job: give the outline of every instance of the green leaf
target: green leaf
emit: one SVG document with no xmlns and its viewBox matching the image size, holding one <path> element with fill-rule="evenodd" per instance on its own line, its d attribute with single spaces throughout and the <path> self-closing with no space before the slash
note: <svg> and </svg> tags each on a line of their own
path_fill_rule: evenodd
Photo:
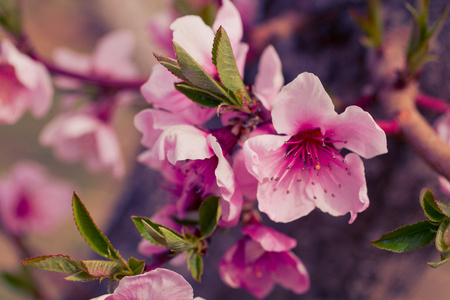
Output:
<svg viewBox="0 0 450 300">
<path fill-rule="evenodd" d="M 128 262 L 130 268 L 133 272 L 133 275 L 138 275 L 142 274 L 145 268 L 145 260 L 137 260 L 136 258 L 132 257 L 131 257 Z"/>
<path fill-rule="evenodd" d="M 73 205 L 73 212 L 76 224 L 80 232 L 92 249 L 102 256 L 111 259 L 119 260 L 121 258 L 118 252 L 116 251 L 107 238 L 100 230 L 96 225 L 90 215 L 86 208 L 79 198 L 75 192 L 73 198 L 72 207 Z"/>
<path fill-rule="evenodd" d="M 84 270 L 91 276 L 97 278 L 113 278 L 115 274 L 119 273 L 123 274 L 126 270 L 123 265 L 116 262 L 111 261 L 89 260 L 85 260 L 81 262 L 81 264 Z"/>
<path fill-rule="evenodd" d="M 157 244 L 164 246 L 166 246 L 166 241 L 164 236 L 161 232 L 159 228 L 159 224 L 154 223 L 149 220 L 142 220 L 142 225 L 143 223 L 144 228 L 147 232 Z"/>
<path fill-rule="evenodd" d="M 421 248 L 431 243 L 436 236 L 436 231 L 439 226 L 429 221 L 422 221 L 416 223 L 400 227 L 389 233 L 384 235 L 375 241 L 371 242 L 372 245 L 379 248 L 399 253 L 405 252 Z"/>
<path fill-rule="evenodd" d="M 186 81 L 192 85 L 208 91 L 219 96 L 222 99 L 226 99 L 227 104 L 235 105 L 240 103 L 233 97 L 233 93 L 229 91 L 215 80 L 193 59 L 180 45 L 175 42 L 173 42 L 174 47 L 178 62 L 179 65 L 184 75 L 187 80 Z"/>
<path fill-rule="evenodd" d="M 141 221 L 144 221 L 150 224 L 152 222 L 149 218 L 136 216 L 133 216 L 131 217 L 135 225 L 143 238 L 157 245 L 164 245 L 166 244 L 162 244 L 155 241 L 145 228 L 143 222 Z"/>
<path fill-rule="evenodd" d="M 444 256 L 447 257 L 450 252 L 450 219 L 446 218 L 445 220 L 440 223 L 437 233 L 436 238 L 436 242 L 435 242 L 437 250 Z"/>
<path fill-rule="evenodd" d="M 70 276 L 65 277 L 64 279 L 70 281 L 82 282 L 86 282 L 100 279 L 97 277 L 95 277 L 86 272 L 86 271 L 83 270 Z"/>
<path fill-rule="evenodd" d="M 235 92 L 239 90 L 242 91 L 246 91 L 246 88 L 244 84 L 238 69 L 230 42 L 227 33 L 223 27 L 219 27 L 216 33 L 213 45 L 212 54 L 212 59 L 213 63 L 216 67 L 221 81 L 223 85 L 232 91 Z M 243 92 L 244 97 L 249 101 L 251 101 L 247 93 Z M 242 101 L 239 97 L 238 99 L 242 105 Z"/>
<path fill-rule="evenodd" d="M 219 96 L 208 91 L 192 85 L 183 81 L 182 83 L 175 83 L 175 88 L 186 96 L 193 101 L 201 105 L 206 107 L 213 108 L 219 106 L 225 100 Z"/>
<path fill-rule="evenodd" d="M 22 269 L 21 268 L 21 272 L 17 273 L 18 274 L 4 271 L 0 275 L 1 279 L 11 287 L 12 287 L 16 290 L 22 292 L 32 295 L 36 293 L 36 290 L 33 284 L 33 279 L 28 272 L 26 272 Z"/>
<path fill-rule="evenodd" d="M 44 270 L 48 271 L 52 271 L 70 274 L 74 274 L 82 270 L 80 261 L 74 260 L 68 256 L 62 255 L 49 255 L 45 256 L 40 256 L 27 259 L 21 261 L 22 264 L 26 266 L 30 266 L 35 268 Z"/>
<path fill-rule="evenodd" d="M 450 257 L 446 258 L 442 257 L 442 260 L 437 262 L 428 262 L 428 265 L 434 268 L 437 268 L 441 266 L 450 260 Z"/>
<path fill-rule="evenodd" d="M 167 57 L 154 53 L 153 53 L 158 62 L 165 67 L 174 75 L 180 79 L 184 81 L 188 81 L 187 80 L 182 71 L 177 61 L 174 59 Z"/>
<path fill-rule="evenodd" d="M 450 206 L 441 202 L 437 201 L 436 200 L 436 205 L 437 205 L 439 209 L 445 216 L 450 217 Z"/>
<path fill-rule="evenodd" d="M 436 222 L 440 222 L 445 216 L 438 206 L 436 202 L 436 200 L 433 194 L 430 190 L 431 189 L 424 189 L 421 191 L 420 202 L 422 207 L 425 213 L 425 214 L 431 221 Z"/>
<path fill-rule="evenodd" d="M 181 235 L 172 230 L 168 228 L 162 227 L 159 228 L 164 237 L 168 248 L 174 251 L 182 251 L 187 250 L 193 248 L 193 245 L 189 242 L 184 239 Z"/>
<path fill-rule="evenodd" d="M 199 282 L 201 282 L 201 278 L 203 271 L 203 260 L 199 253 L 192 253 L 188 258 L 188 268 L 191 272 L 193 278 Z"/>
<path fill-rule="evenodd" d="M 210 196 L 204 200 L 199 209 L 199 218 L 200 228 L 202 233 L 202 237 L 206 238 L 212 235 L 212 234 L 216 228 L 221 215 L 220 197 Z"/>
</svg>

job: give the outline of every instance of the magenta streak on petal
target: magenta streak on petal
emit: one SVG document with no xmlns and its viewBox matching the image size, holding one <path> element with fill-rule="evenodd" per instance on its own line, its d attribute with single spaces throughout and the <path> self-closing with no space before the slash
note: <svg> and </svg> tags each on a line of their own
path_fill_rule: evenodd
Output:
<svg viewBox="0 0 450 300">
<path fill-rule="evenodd" d="M 323 135 L 319 129 L 302 131 L 295 135 L 285 142 L 285 160 L 270 180 L 274 180 L 276 182 L 272 191 L 277 191 L 280 182 L 284 180 L 289 180 L 288 188 L 285 193 L 289 193 L 289 190 L 296 181 L 301 182 L 301 172 L 306 170 L 309 174 L 310 182 L 314 186 L 317 182 L 322 188 L 326 194 L 329 189 L 325 180 L 321 179 L 323 173 L 334 182 L 341 189 L 341 184 L 337 182 L 332 173 L 333 166 L 345 169 L 350 176 L 351 174 L 350 169 L 345 165 L 347 163 L 334 145 L 337 143 L 347 143 L 347 141 L 333 139 L 334 133 L 328 132 Z M 333 193 L 331 197 L 336 197 Z M 316 195 L 312 198 L 316 199 Z"/>
<path fill-rule="evenodd" d="M 188 160 L 177 163 L 180 172 L 186 177 L 185 186 L 185 192 L 189 192 L 194 190 L 203 197 L 208 193 L 212 186 L 215 182 L 215 170 L 218 164 L 218 159 L 215 155 L 213 157 L 201 160 Z"/>
</svg>

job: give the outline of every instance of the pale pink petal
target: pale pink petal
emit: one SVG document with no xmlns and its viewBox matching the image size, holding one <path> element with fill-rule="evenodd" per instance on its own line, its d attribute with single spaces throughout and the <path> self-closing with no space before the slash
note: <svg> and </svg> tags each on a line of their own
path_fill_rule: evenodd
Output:
<svg viewBox="0 0 450 300">
<path fill-rule="evenodd" d="M 214 155 L 207 142 L 206 133 L 190 125 L 176 125 L 164 130 L 151 150 L 157 159 L 162 160 L 166 159 L 172 164 L 177 163 L 175 162 L 189 159 L 193 160 L 198 159 L 203 159 L 208 158 Z"/>
<path fill-rule="evenodd" d="M 440 186 L 441 191 L 447 195 L 450 195 L 450 181 L 448 181 L 445 177 L 439 176 L 438 179 Z"/>
<path fill-rule="evenodd" d="M 282 87 L 284 82 L 284 78 L 282 72 L 282 68 L 281 61 L 275 49 L 272 45 L 268 45 L 261 55 L 260 61 L 258 67 L 258 72 L 255 78 L 254 90 L 253 90 L 255 94 L 265 108 L 270 111 L 272 110 L 274 100 L 280 91 Z"/>
<path fill-rule="evenodd" d="M 218 164 L 215 170 L 216 182 L 220 190 L 221 197 L 222 215 L 220 225 L 225 227 L 234 226 L 238 223 L 242 209 L 243 201 L 242 195 L 236 181 L 232 167 L 223 155 L 222 149 L 214 136 L 210 135 L 207 138 L 211 146 L 211 147 L 218 159 Z"/>
<path fill-rule="evenodd" d="M 267 157 L 269 153 L 280 148 L 290 137 L 271 135 L 258 135 L 260 136 L 253 137 L 249 139 L 244 143 L 243 147 L 245 162 L 248 172 L 261 182 L 266 178 L 274 176 L 276 171 L 279 166 L 276 162 L 272 161 L 272 159 Z"/>
<path fill-rule="evenodd" d="M 119 285 L 112 295 L 104 299 L 113 300 L 193 300 L 193 290 L 189 283 L 180 275 L 170 270 L 159 268 L 141 275 L 124 277 L 119 283 Z"/>
<path fill-rule="evenodd" d="M 133 53 L 135 48 L 135 36 L 131 31 L 125 30 L 119 30 L 108 33 L 100 39 L 93 53 L 92 60 L 92 66 L 94 74 L 118 79 L 132 79 L 138 75 L 137 67 L 136 66 L 131 59 Z"/>
<path fill-rule="evenodd" d="M 303 130 L 321 128 L 322 120 L 331 115 L 336 115 L 331 99 L 323 87 L 319 79 L 313 74 L 305 72 L 299 75 L 291 82 L 283 87 L 274 102 L 272 113 L 273 124 L 276 130 L 280 134 L 293 135 Z"/>
<path fill-rule="evenodd" d="M 222 5 L 219 9 L 217 13 L 215 21 L 213 25 L 214 32 L 218 30 L 221 25 L 226 31 L 233 49 L 239 44 L 242 39 L 243 35 L 243 29 L 242 20 L 238 10 L 230 0 L 223 0 Z"/>
<path fill-rule="evenodd" d="M 181 81 L 176 77 L 163 66 L 158 64 L 153 66 L 151 74 L 148 81 L 143 85 L 141 86 L 140 91 L 148 103 L 152 104 L 156 108 L 162 108 L 169 111 L 176 112 L 181 111 L 194 104 L 193 102 L 184 95 L 175 89 L 174 83 Z"/>
<path fill-rule="evenodd" d="M 272 228 L 260 225 L 248 225 L 242 229 L 242 233 L 250 236 L 254 241 L 258 242 L 265 251 L 272 252 L 281 252 L 290 250 L 296 246 L 297 242 L 296 240 L 273 229 Z"/>
<path fill-rule="evenodd" d="M 255 177 L 252 176 L 247 170 L 245 163 L 244 154 L 242 148 L 234 154 L 233 166 L 234 174 L 235 172 L 236 181 L 240 188 L 242 193 L 247 199 L 252 200 L 256 199 L 256 194 L 258 182 Z"/>
<path fill-rule="evenodd" d="M 120 178 L 124 176 L 125 172 L 125 167 L 123 162 L 122 157 L 120 146 L 117 135 L 113 128 L 108 124 L 104 123 L 100 123 L 97 129 L 97 147 L 99 155 L 100 160 L 103 166 L 111 167 L 113 174 L 116 178 Z"/>
<path fill-rule="evenodd" d="M 170 29 L 170 24 L 176 19 L 175 14 L 173 10 L 164 10 L 151 16 L 151 18 L 147 25 L 148 32 L 152 41 L 160 48 L 165 51 L 165 54 L 168 55 L 173 56 L 172 32 Z"/>
<path fill-rule="evenodd" d="M 175 20 L 170 27 L 173 31 L 173 41 L 177 43 L 194 58 L 195 61 L 199 64 L 210 74 L 216 73 L 215 68 L 212 62 L 212 56 L 211 52 L 214 38 L 214 33 L 211 27 L 207 26 L 199 16 L 185 16 Z"/>
<path fill-rule="evenodd" d="M 344 147 L 367 159 L 382 154 L 387 153 L 387 146 L 386 135 L 382 129 L 377 125 L 369 113 L 363 111 L 360 107 L 354 106 L 349 106 L 344 112 L 325 121 L 326 125 L 334 134 L 334 139 L 339 140 L 345 140 L 345 144 L 340 144 Z"/>
<path fill-rule="evenodd" d="M 0 78 L 1 84 L 0 95 L 0 122 L 7 123 L 14 123 L 21 117 L 26 108 L 30 108 L 34 116 L 39 118 L 45 115 L 48 111 L 52 103 L 53 93 L 53 88 L 48 70 L 42 64 L 19 52 L 9 40 L 2 40 L 0 46 Z"/>
<path fill-rule="evenodd" d="M 34 232 L 39 233 L 45 233 L 53 231 L 58 223 L 70 213 L 70 203 L 73 191 L 73 187 L 62 181 L 52 178 L 41 165 L 28 161 L 24 161 L 15 165 L 14 168 L 8 176 L 0 179 L 0 218 L 2 225 L 13 234 L 18 235 Z"/>
<path fill-rule="evenodd" d="M 301 260 L 290 251 L 288 252 L 269 253 L 268 257 L 271 261 L 271 273 L 273 280 L 282 286 L 286 289 L 290 290 L 297 294 L 302 294 L 308 291 L 310 286 L 310 282 L 308 273 L 306 269 Z"/>
<path fill-rule="evenodd" d="M 162 110 L 150 109 L 145 109 L 135 115 L 134 122 L 135 127 L 144 135 L 141 140 L 141 144 L 147 147 L 151 148 L 159 137 L 163 130 L 175 125 L 179 125 L 183 124 L 182 120 L 175 114 L 170 113 Z"/>
<path fill-rule="evenodd" d="M 240 43 L 238 46 L 233 49 L 237 67 L 239 71 L 241 78 L 245 77 L 244 76 L 246 60 L 248 51 L 249 51 L 249 45 L 245 43 Z"/>
<path fill-rule="evenodd" d="M 55 64 L 64 69 L 73 72 L 80 74 L 89 74 L 91 71 L 91 64 L 92 66 L 91 58 L 89 55 L 78 53 L 70 49 L 64 48 L 58 48 L 53 51 L 53 56 Z"/>
<path fill-rule="evenodd" d="M 312 198 L 317 197 L 314 201 L 316 206 L 323 211 L 329 213 L 334 216 L 341 216 L 349 212 L 351 213 L 349 224 L 354 221 L 358 213 L 363 211 L 369 206 L 369 202 L 365 177 L 364 166 L 360 157 L 355 154 L 351 153 L 345 157 L 349 171 L 343 168 L 334 167 L 331 171 L 324 172 L 316 181 L 314 185 L 308 185 L 308 193 Z"/>
</svg>

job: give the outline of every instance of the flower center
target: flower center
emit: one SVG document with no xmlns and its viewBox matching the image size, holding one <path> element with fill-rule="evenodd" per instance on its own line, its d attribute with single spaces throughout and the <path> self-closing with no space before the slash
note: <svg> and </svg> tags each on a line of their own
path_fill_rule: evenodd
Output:
<svg viewBox="0 0 450 300">
<path fill-rule="evenodd" d="M 185 192 L 190 192 L 195 191 L 195 193 L 203 197 L 209 192 L 211 188 L 215 181 L 215 170 L 218 164 L 218 159 L 215 155 L 209 158 L 201 160 L 188 160 L 177 163 L 178 167 L 179 167 L 178 171 L 182 173 L 186 179 L 184 184 L 184 188 Z"/>
<path fill-rule="evenodd" d="M 328 191 L 327 183 L 323 180 L 319 179 L 324 172 L 335 182 L 338 188 L 341 188 L 341 184 L 337 182 L 332 173 L 334 167 L 343 168 L 349 176 L 351 173 L 347 163 L 334 145 L 337 143 L 347 143 L 347 141 L 334 139 L 334 132 L 328 132 L 323 135 L 319 129 L 313 129 L 300 132 L 289 139 L 283 147 L 285 150 L 285 159 L 282 164 L 277 170 L 275 175 L 270 179 L 277 182 L 272 190 L 277 191 L 279 184 L 283 179 L 290 180 L 286 192 L 287 194 L 295 181 L 300 182 L 304 176 L 303 172 L 308 172 L 311 185 L 315 185 L 317 182 L 322 186 L 325 193 L 329 192 Z M 333 193 L 331 196 L 336 197 Z"/>
</svg>

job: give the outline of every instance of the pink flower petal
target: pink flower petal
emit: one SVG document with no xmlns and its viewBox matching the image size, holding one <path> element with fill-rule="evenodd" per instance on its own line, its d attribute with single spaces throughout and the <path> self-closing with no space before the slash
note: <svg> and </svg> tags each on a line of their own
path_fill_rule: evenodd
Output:
<svg viewBox="0 0 450 300">
<path fill-rule="evenodd" d="M 280 134 L 293 135 L 303 130 L 319 128 L 325 118 L 336 114 L 333 103 L 323 87 L 319 79 L 313 74 L 305 72 L 299 75 L 291 82 L 283 87 L 274 102 L 272 113 L 273 124 L 276 130 Z"/>
<path fill-rule="evenodd" d="M 176 125 L 164 130 L 151 150 L 157 159 L 162 160 L 167 159 L 172 165 L 179 161 L 190 159 L 192 160 L 209 158 L 214 155 L 213 151 L 210 148 L 206 138 L 207 134 L 200 130 L 190 125 Z"/>
<path fill-rule="evenodd" d="M 199 64 L 210 74 L 214 74 L 216 73 L 214 65 L 212 63 L 212 56 L 211 51 L 214 38 L 214 33 L 211 27 L 207 26 L 199 16 L 185 16 L 175 20 L 170 27 L 173 31 L 173 41 L 177 43 L 194 58 L 195 61 Z"/>
<path fill-rule="evenodd" d="M 297 257 L 291 252 L 274 252 L 267 256 L 271 261 L 271 273 L 273 280 L 282 286 L 286 289 L 290 290 L 297 294 L 301 294 L 305 293 L 309 290 L 310 286 L 309 276 L 307 271 L 301 260 Z"/>
<path fill-rule="evenodd" d="M 316 197 L 315 204 L 321 210 L 329 213 L 334 216 L 340 216 L 350 212 L 351 216 L 349 222 L 352 223 L 355 219 L 358 213 L 366 209 L 369 205 L 369 201 L 368 197 L 363 163 L 360 157 L 355 154 L 351 153 L 345 157 L 350 172 L 342 168 L 333 168 L 328 175 L 324 172 L 320 180 L 318 178 L 315 185 L 309 185 L 308 194 L 312 197 Z"/>
<path fill-rule="evenodd" d="M 342 113 L 328 120 L 329 124 L 328 126 L 334 133 L 334 139 L 347 141 L 344 147 L 356 153 L 365 158 L 370 158 L 382 154 L 387 153 L 387 145 L 386 136 L 384 132 L 375 122 L 369 113 L 356 106 L 350 106 Z"/>
<path fill-rule="evenodd" d="M 282 72 L 282 68 L 281 61 L 275 49 L 272 45 L 268 45 L 261 55 L 261 56 L 258 68 L 258 72 L 255 78 L 254 92 L 265 108 L 270 111 L 272 110 L 274 100 L 280 91 L 282 87 L 284 82 L 284 78 Z"/>
<path fill-rule="evenodd" d="M 272 228 L 260 225 L 248 225 L 242 229 L 242 233 L 250 236 L 254 241 L 258 242 L 265 251 L 272 252 L 282 252 L 290 250 L 296 246 L 298 241 L 273 229 Z"/>
<path fill-rule="evenodd" d="M 131 79 L 136 77 L 138 73 L 136 65 L 132 62 L 131 57 L 135 48 L 135 36 L 131 31 L 123 30 L 111 32 L 101 38 L 98 43 L 93 53 L 92 60 L 93 65 L 92 66 L 94 73 L 99 76 L 105 76 L 117 79 Z"/>
<path fill-rule="evenodd" d="M 222 5 L 219 9 L 213 26 L 214 31 L 218 30 L 221 25 L 226 31 L 233 49 L 239 44 L 242 39 L 243 35 L 243 26 L 241 17 L 237 9 L 232 2 L 228 0 L 222 1 Z"/>
<path fill-rule="evenodd" d="M 220 225 L 225 227 L 234 226 L 238 223 L 242 209 L 243 201 L 242 195 L 239 188 L 236 183 L 236 181 L 232 167 L 223 155 L 222 149 L 214 136 L 210 135 L 207 138 L 211 146 L 211 147 L 218 159 L 218 164 L 215 171 L 216 181 L 219 188 L 221 196 L 222 216 Z"/>
<path fill-rule="evenodd" d="M 189 283 L 180 275 L 170 270 L 159 268 L 141 275 L 124 277 L 119 283 L 119 285 L 112 295 L 104 299 L 113 300 L 193 300 L 193 290 Z"/>
</svg>

